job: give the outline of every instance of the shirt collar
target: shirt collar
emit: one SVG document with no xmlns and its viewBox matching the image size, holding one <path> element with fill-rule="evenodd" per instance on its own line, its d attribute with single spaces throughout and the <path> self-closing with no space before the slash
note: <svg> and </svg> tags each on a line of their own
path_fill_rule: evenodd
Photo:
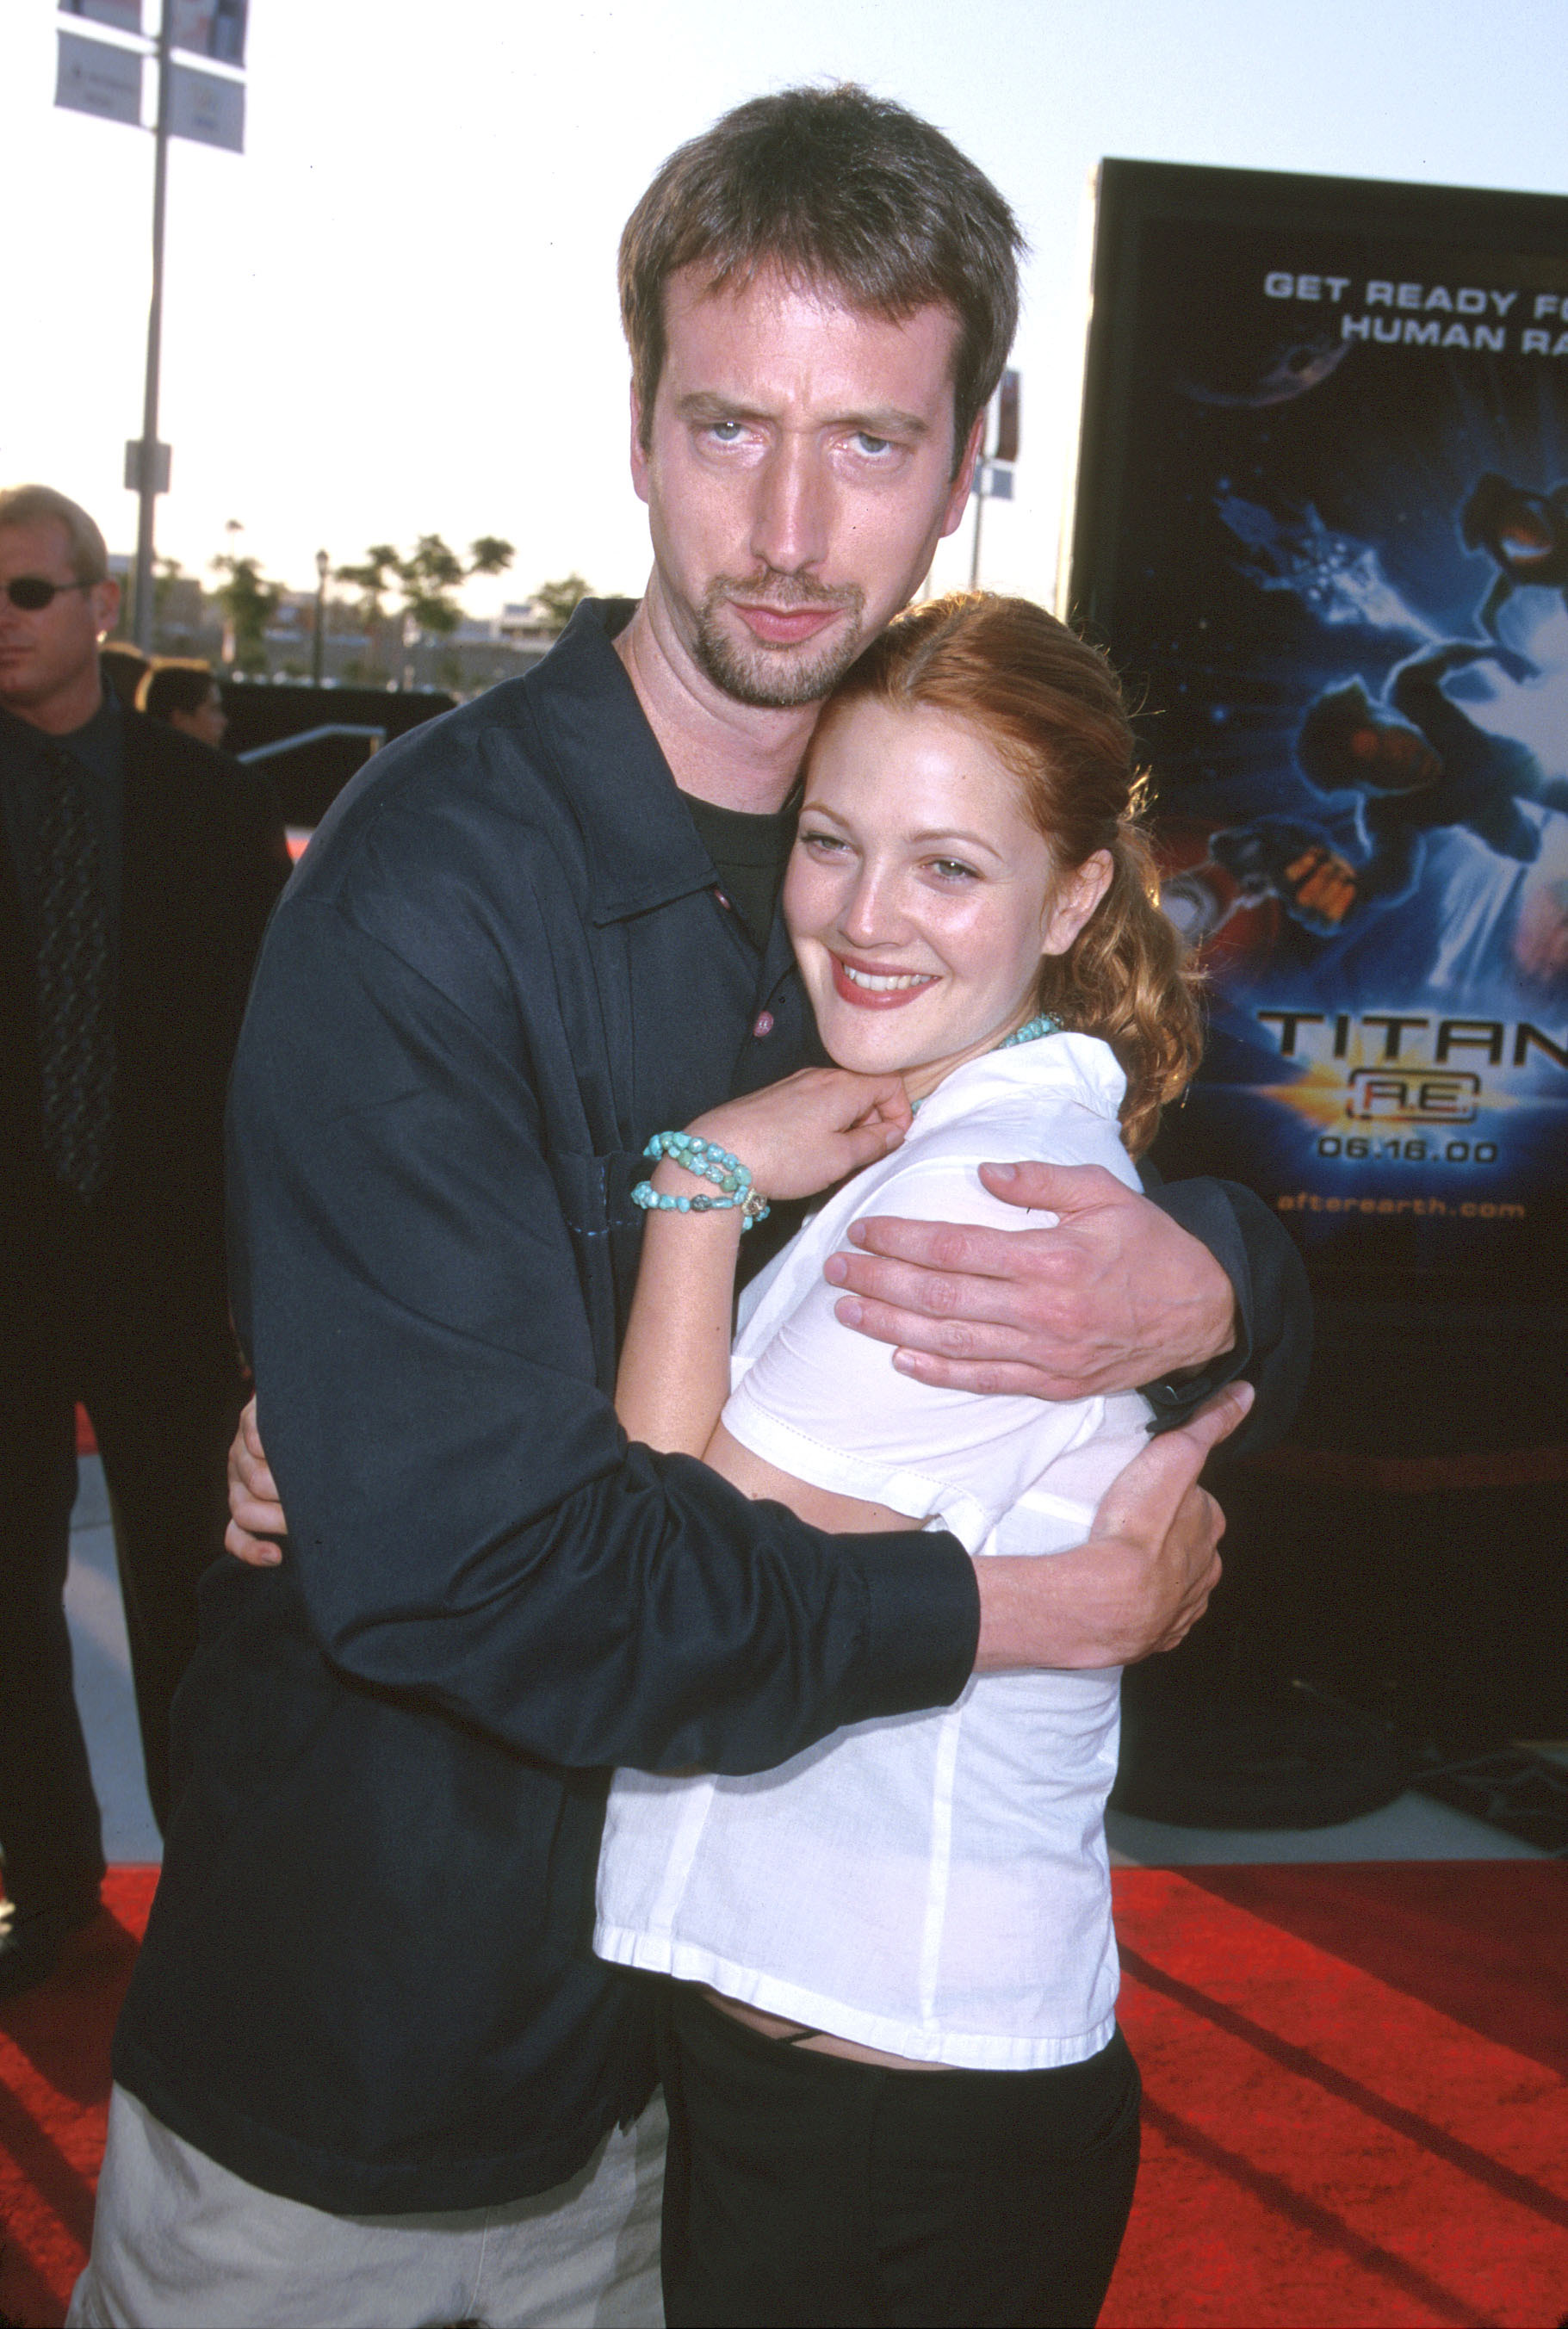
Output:
<svg viewBox="0 0 1568 2329">
<path fill-rule="evenodd" d="M 714 870 L 612 641 L 635 612 L 635 600 L 583 600 L 549 655 L 526 682 L 543 740 L 553 749 L 560 778 L 578 816 L 587 844 L 590 878 L 589 915 L 597 925 L 626 919 L 713 884 Z"/>
<path fill-rule="evenodd" d="M 42 760 L 50 746 L 57 746 L 70 752 L 92 777 L 108 783 L 118 768 L 123 750 L 123 721 L 119 699 L 105 680 L 97 711 L 78 729 L 62 735 L 52 735 L 0 706 L 0 737 L 16 752 Z"/>
<path fill-rule="evenodd" d="M 110 782 L 121 766 L 124 745 L 124 721 L 121 702 L 112 687 L 105 680 L 99 709 L 82 727 L 58 740 L 101 782 Z"/>
</svg>

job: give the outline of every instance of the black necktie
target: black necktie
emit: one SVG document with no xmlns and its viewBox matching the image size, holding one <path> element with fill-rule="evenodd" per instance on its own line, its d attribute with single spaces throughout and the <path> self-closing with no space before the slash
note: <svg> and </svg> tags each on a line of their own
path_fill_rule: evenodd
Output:
<svg viewBox="0 0 1568 2329">
<path fill-rule="evenodd" d="M 55 1177 L 86 1200 L 99 1191 L 107 1174 L 113 1125 L 114 1082 L 113 971 L 100 854 L 80 767 L 71 753 L 52 744 L 47 748 L 49 783 L 38 834 L 38 1000 L 44 1154 Z"/>
</svg>

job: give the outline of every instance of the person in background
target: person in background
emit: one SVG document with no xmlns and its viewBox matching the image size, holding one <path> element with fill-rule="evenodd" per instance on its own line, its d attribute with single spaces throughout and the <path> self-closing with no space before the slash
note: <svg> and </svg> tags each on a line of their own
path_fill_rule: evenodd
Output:
<svg viewBox="0 0 1568 2329">
<path fill-rule="evenodd" d="M 267 783 L 204 744 L 125 707 L 101 674 L 99 642 L 118 610 L 102 536 L 90 514 L 62 495 L 37 484 L 0 491 L 0 1839 L 7 1893 L 0 1942 L 0 1996 L 29 1986 L 50 1970 L 62 1936 L 94 1912 L 103 1866 L 99 1815 L 74 1700 L 63 1598 L 76 1479 L 75 1403 L 90 1415 L 109 1487 L 149 1796 L 161 1825 L 169 1809 L 169 1706 L 196 1640 L 196 1579 L 222 1548 L 226 1449 L 243 1396 L 224 1268 L 222 1136 L 224 1094 L 256 950 L 288 867 L 281 826 Z"/>
<path fill-rule="evenodd" d="M 207 664 L 197 659 L 160 659 L 143 675 L 137 691 L 137 709 L 215 750 L 222 748 L 229 724 L 219 684 Z"/>
</svg>

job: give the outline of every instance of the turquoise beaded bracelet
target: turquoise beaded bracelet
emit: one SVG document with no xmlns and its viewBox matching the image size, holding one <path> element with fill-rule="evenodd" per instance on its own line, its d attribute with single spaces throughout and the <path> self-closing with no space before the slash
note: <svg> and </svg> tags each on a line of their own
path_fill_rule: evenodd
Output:
<svg viewBox="0 0 1568 2329">
<path fill-rule="evenodd" d="M 742 1234 L 769 1214 L 769 1202 L 753 1189 L 751 1172 L 734 1156 L 716 1145 L 680 1130 L 655 1134 L 642 1154 L 652 1161 L 666 1158 L 713 1184 L 724 1193 L 714 1197 L 701 1193 L 689 1196 L 656 1192 L 648 1180 L 637 1183 L 630 1192 L 631 1202 L 642 1210 L 688 1212 L 738 1209 L 741 1213 Z"/>
</svg>

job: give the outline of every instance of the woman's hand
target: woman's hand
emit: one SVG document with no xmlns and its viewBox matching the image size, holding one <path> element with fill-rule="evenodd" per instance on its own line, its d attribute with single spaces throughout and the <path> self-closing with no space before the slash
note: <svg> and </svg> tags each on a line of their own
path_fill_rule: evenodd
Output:
<svg viewBox="0 0 1568 2329">
<path fill-rule="evenodd" d="M 650 1212 L 644 1234 L 637 1287 L 622 1348 L 616 1392 L 617 1411 L 629 1437 L 665 1452 L 704 1455 L 728 1396 L 733 1279 L 741 1229 L 741 1212 L 733 1205 L 700 1212 Z M 913 1116 L 901 1079 L 814 1070 L 722 1107 L 697 1119 L 687 1130 L 736 1156 L 751 1173 L 753 1190 L 767 1199 L 813 1195 L 899 1146 Z M 665 1158 L 651 1176 L 659 1193 L 701 1193 L 702 1183 Z"/>
<path fill-rule="evenodd" d="M 750 1169 L 755 1189 L 765 1198 L 804 1198 L 832 1186 L 900 1146 L 913 1119 L 902 1080 L 895 1075 L 869 1076 L 837 1069 L 806 1070 L 775 1085 L 711 1110 L 686 1128 L 694 1135 L 718 1144 Z"/>
</svg>

